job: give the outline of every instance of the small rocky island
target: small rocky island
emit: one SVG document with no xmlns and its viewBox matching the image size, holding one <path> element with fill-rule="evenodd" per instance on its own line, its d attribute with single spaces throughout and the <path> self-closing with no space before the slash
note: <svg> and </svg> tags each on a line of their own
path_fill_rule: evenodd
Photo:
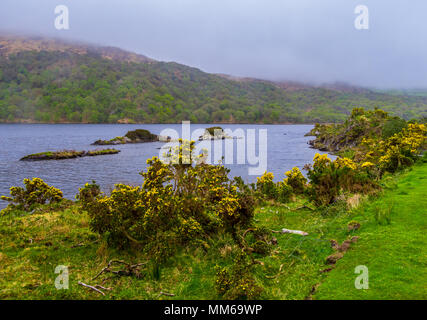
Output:
<svg viewBox="0 0 427 320">
<path fill-rule="evenodd" d="M 117 145 L 121 144 L 140 143 L 155 142 L 159 141 L 166 142 L 170 141 L 172 139 L 169 137 L 161 136 L 154 134 L 147 130 L 141 129 L 136 130 L 127 132 L 125 136 L 119 136 L 114 138 L 110 140 L 99 140 L 95 141 L 92 145 Z"/>
<path fill-rule="evenodd" d="M 206 129 L 203 135 L 199 137 L 199 141 L 204 140 L 218 140 L 229 139 L 233 139 L 233 137 L 229 136 L 224 132 L 223 128 L 219 127 L 211 127 Z"/>
<path fill-rule="evenodd" d="M 20 161 L 34 161 L 53 160 L 57 160 L 70 159 L 82 157 L 90 157 L 103 155 L 107 155 L 116 154 L 120 152 L 120 150 L 112 149 L 105 149 L 101 150 L 81 151 L 70 150 L 66 150 L 53 152 L 45 152 L 34 154 L 28 155 L 20 159 Z"/>
</svg>

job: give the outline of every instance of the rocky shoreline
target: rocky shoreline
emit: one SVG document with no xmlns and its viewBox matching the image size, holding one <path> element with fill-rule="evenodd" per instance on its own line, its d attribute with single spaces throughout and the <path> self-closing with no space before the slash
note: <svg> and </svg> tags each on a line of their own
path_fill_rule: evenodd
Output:
<svg viewBox="0 0 427 320">
<path fill-rule="evenodd" d="M 337 132 L 338 127 L 334 124 L 316 124 L 314 128 L 304 136 L 312 136 L 316 137 L 312 140 L 308 141 L 310 147 L 318 150 L 333 153 L 335 153 L 347 148 L 352 148 L 357 145 L 358 139 L 357 141 L 358 136 L 355 137 L 353 134 L 349 134 L 353 130 L 353 126 L 346 128 L 341 132 Z"/>
</svg>

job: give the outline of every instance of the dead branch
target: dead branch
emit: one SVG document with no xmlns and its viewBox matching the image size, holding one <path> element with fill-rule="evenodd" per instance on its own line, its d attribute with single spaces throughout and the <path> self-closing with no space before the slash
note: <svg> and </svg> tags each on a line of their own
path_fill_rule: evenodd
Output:
<svg viewBox="0 0 427 320">
<path fill-rule="evenodd" d="M 165 295 L 163 296 L 168 296 L 172 297 L 176 295 L 172 293 L 161 292 L 160 291 L 159 296 Z"/>
<path fill-rule="evenodd" d="M 280 233 L 284 234 L 288 233 L 301 235 L 303 236 L 307 236 L 308 234 L 308 233 L 303 231 L 297 230 L 292 230 L 284 228 L 280 231 L 272 230 L 273 233 Z"/>
<path fill-rule="evenodd" d="M 105 295 L 105 293 L 93 286 L 85 284 L 85 283 L 78 281 L 78 284 L 87 288 L 89 288 L 103 295 L 104 297 Z"/>
<path fill-rule="evenodd" d="M 295 211 L 303 209 L 308 209 L 312 211 L 316 210 L 306 205 L 304 205 L 299 207 L 298 207 L 294 209 L 293 210 Z"/>
<path fill-rule="evenodd" d="M 95 285 L 94 287 L 98 289 L 100 289 L 110 291 L 113 289 L 111 288 L 107 288 L 100 285 Z"/>
<path fill-rule="evenodd" d="M 281 207 L 284 207 L 290 211 L 297 211 L 303 209 L 308 209 L 312 211 L 316 210 L 306 205 L 303 205 L 299 207 L 293 208 L 290 207 L 285 204 L 277 204 Z"/>
<path fill-rule="evenodd" d="M 98 277 L 104 273 L 112 273 L 121 276 L 125 276 L 136 275 L 138 276 L 139 267 L 143 266 L 144 265 L 148 263 L 146 262 L 134 264 L 131 264 L 124 261 L 118 260 L 114 260 L 114 259 L 109 261 L 108 265 L 101 270 L 92 280 L 96 280 Z M 124 265 L 126 269 L 122 270 L 113 270 L 112 268 L 114 264 L 119 265 Z"/>
</svg>

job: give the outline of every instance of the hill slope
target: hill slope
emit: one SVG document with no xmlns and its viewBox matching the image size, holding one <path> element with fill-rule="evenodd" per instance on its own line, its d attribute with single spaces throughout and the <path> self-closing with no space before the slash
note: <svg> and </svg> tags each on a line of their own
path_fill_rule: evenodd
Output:
<svg viewBox="0 0 427 320">
<path fill-rule="evenodd" d="M 39 38 L 12 38 L 2 36 L 0 40 L 0 122 L 41 122 L 114 123 L 119 122 L 164 123 L 177 123 L 183 120 L 189 120 L 193 122 L 246 123 L 332 122 L 344 120 L 354 106 L 370 109 L 377 107 L 408 119 L 427 115 L 427 97 L 408 96 L 379 93 L 364 89 L 342 86 L 314 87 L 292 83 L 281 83 L 252 79 L 242 79 L 205 73 L 197 69 L 174 63 L 160 62 L 115 48 L 104 48 Z"/>
</svg>

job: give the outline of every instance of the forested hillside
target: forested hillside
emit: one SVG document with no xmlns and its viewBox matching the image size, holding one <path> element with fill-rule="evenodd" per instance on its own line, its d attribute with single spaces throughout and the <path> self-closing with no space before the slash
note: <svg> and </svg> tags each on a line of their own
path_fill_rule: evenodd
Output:
<svg viewBox="0 0 427 320">
<path fill-rule="evenodd" d="M 407 119 L 427 116 L 427 97 L 417 96 L 392 95 L 356 88 L 295 86 L 254 79 L 239 79 L 206 73 L 197 69 L 174 63 L 159 62 L 114 48 L 83 50 L 80 44 L 75 51 L 68 45 L 61 50 L 61 45 L 35 46 L 28 40 L 17 44 L 12 41 L 0 42 L 0 122 L 32 122 L 55 123 L 63 122 L 96 123 L 138 122 L 143 123 L 177 123 L 183 120 L 202 123 L 278 123 L 335 122 L 344 120 L 355 106 L 370 109 L 377 107 Z"/>
</svg>

